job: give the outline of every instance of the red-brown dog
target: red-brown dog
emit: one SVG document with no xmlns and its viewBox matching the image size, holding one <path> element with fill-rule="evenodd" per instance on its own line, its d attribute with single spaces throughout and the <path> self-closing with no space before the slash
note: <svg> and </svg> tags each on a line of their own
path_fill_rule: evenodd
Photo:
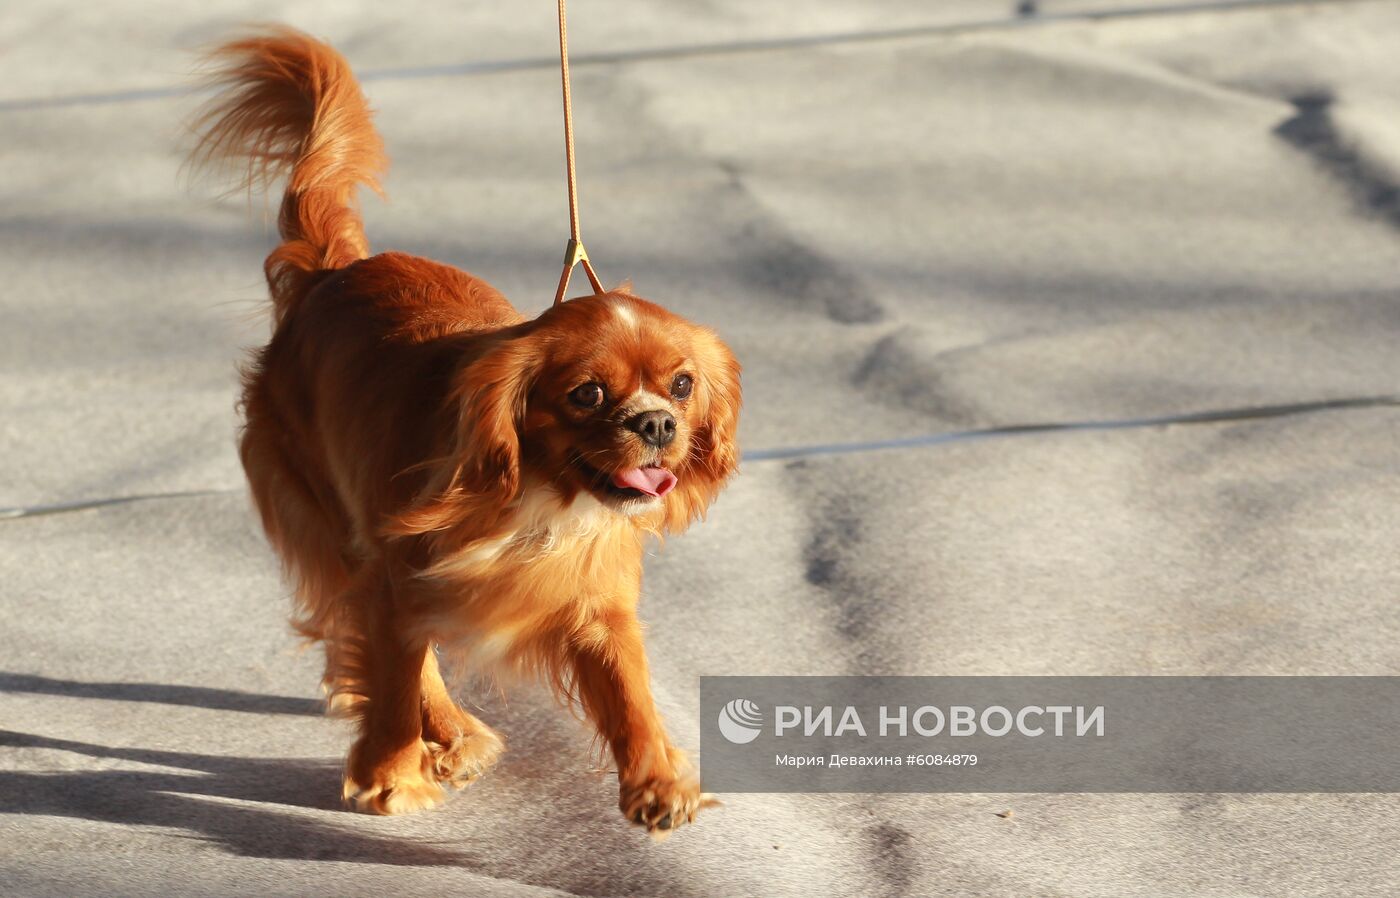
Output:
<svg viewBox="0 0 1400 898">
<path fill-rule="evenodd" d="M 649 535 L 678 531 L 703 514 L 736 466 L 735 430 L 740 407 L 739 364 L 715 334 L 624 291 L 573 299 L 527 321 L 487 283 L 449 266 L 395 252 L 370 257 L 353 196 L 361 183 L 372 187 L 387 162 L 367 105 L 345 61 L 331 48 L 293 30 L 280 30 L 225 45 L 216 52 L 223 89 L 203 116 L 199 158 L 246 161 L 252 180 L 290 174 L 278 221 L 283 241 L 266 260 L 276 331 L 245 372 L 242 460 L 266 531 L 295 584 L 301 631 L 325 645 L 331 707 L 354 715 L 361 729 L 345 763 L 344 792 L 355 808 L 401 814 L 440 803 L 444 784 L 461 787 L 486 770 L 504 748 L 499 735 L 453 702 L 440 676 L 433 646 L 439 643 L 476 669 L 541 672 L 560 693 L 580 703 L 610 748 L 619 773 L 622 813 L 657 835 L 693 818 L 703 799 L 693 769 L 668 737 L 654 705 L 638 618 L 642 548 Z"/>
</svg>

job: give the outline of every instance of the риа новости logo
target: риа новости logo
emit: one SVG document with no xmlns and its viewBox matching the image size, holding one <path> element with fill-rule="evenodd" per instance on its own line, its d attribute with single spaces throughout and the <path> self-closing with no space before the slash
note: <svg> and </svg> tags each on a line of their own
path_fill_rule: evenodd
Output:
<svg viewBox="0 0 1400 898">
<path fill-rule="evenodd" d="M 730 743 L 743 744 L 751 742 L 760 734 L 763 720 L 761 711 L 758 705 L 746 699 L 735 699 L 723 706 L 718 717 L 718 726 L 721 733 Z"/>
</svg>

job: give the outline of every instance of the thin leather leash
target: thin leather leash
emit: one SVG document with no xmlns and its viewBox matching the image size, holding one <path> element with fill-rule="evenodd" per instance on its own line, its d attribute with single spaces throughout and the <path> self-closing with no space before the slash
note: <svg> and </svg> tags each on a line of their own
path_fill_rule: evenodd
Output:
<svg viewBox="0 0 1400 898">
<path fill-rule="evenodd" d="M 567 245 L 563 269 L 554 300 L 556 306 L 562 302 L 575 266 L 581 263 L 594 292 L 600 294 L 605 291 L 592 266 L 581 240 L 579 220 L 572 117 L 570 80 L 568 56 L 565 0 L 558 0 L 558 18 L 566 155 L 566 163 L 571 235 Z"/>
</svg>

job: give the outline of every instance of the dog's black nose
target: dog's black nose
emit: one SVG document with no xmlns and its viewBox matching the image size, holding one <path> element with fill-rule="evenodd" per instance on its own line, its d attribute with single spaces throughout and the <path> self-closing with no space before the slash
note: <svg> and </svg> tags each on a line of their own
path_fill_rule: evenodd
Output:
<svg viewBox="0 0 1400 898">
<path fill-rule="evenodd" d="M 627 421 L 626 426 L 641 437 L 644 442 L 659 448 L 669 445 L 674 440 L 676 429 L 676 421 L 669 412 L 662 410 L 655 410 L 638 414 Z"/>
</svg>

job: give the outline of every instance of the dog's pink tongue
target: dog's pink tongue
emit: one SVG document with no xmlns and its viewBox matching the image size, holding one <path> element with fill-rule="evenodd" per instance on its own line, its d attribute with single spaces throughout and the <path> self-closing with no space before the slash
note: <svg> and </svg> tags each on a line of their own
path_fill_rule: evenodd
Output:
<svg viewBox="0 0 1400 898">
<path fill-rule="evenodd" d="M 677 483 L 676 476 L 663 467 L 642 467 L 615 472 L 612 477 L 612 483 L 618 487 L 635 489 L 655 497 L 661 497 L 668 493 Z"/>
</svg>

